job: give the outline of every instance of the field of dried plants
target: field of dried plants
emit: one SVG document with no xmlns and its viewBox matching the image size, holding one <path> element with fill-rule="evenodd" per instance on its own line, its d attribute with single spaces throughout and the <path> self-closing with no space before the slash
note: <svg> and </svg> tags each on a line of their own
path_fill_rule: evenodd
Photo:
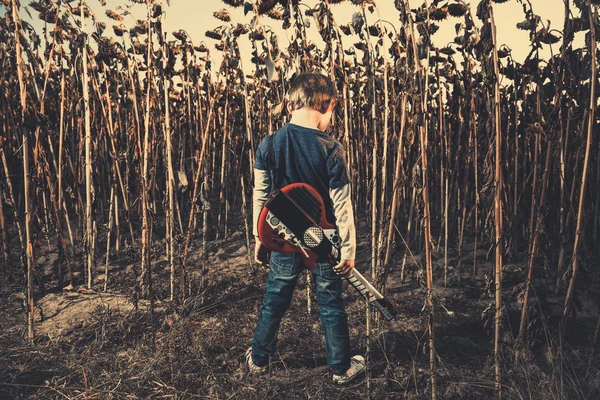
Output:
<svg viewBox="0 0 600 400">
<path fill-rule="evenodd" d="M 134 20 L 124 7 L 112 9 L 78 0 L 36 0 L 25 5 L 16 0 L 0 0 L 0 209 L 0 398 L 153 398 L 482 399 L 592 399 L 600 397 L 600 361 L 596 356 L 600 326 L 600 248 L 600 139 L 598 133 L 598 0 L 564 0 L 564 22 L 560 30 L 545 25 L 529 0 L 477 0 L 474 9 L 462 0 L 348 0 L 356 9 L 349 25 L 337 24 L 334 5 L 344 0 L 321 0 L 313 8 L 296 0 L 223 0 L 225 9 L 213 11 L 221 26 L 196 39 L 183 30 L 165 32 L 162 21 L 170 6 L 161 0 L 129 0 L 146 6 L 146 19 Z M 267 272 L 253 265 L 250 208 L 254 152 L 260 140 L 287 122 L 283 96 L 294 73 L 318 70 L 336 80 L 340 97 L 330 134 L 344 145 L 351 179 L 359 237 L 357 267 L 400 307 L 393 322 L 380 321 L 353 292 L 346 293 L 354 351 L 368 355 L 367 379 L 345 389 L 332 387 L 310 282 L 302 281 L 280 335 L 279 352 L 267 377 L 246 376 L 242 363 L 263 294 Z M 516 27 L 529 32 L 531 50 L 523 64 L 514 60 L 508 47 L 497 41 L 494 10 L 508 1 L 522 4 L 523 20 Z M 433 37 L 444 19 L 456 23 L 456 37 L 444 47 L 434 46 Z M 253 17 L 251 25 L 233 22 L 227 8 L 237 7 Z M 377 2 L 393 1 L 398 13 L 378 20 Z M 252 45 L 251 65 L 243 65 L 239 40 L 244 36 Z M 43 22 L 41 32 L 21 18 L 26 5 Z M 281 24 L 289 39 L 284 45 L 271 26 Z M 105 12 L 114 26 L 98 21 L 97 12 Z M 319 44 L 309 39 L 309 31 L 320 35 Z M 552 56 L 544 60 L 539 54 L 550 47 Z M 575 46 L 574 37 L 583 37 L 583 46 Z"/>
</svg>

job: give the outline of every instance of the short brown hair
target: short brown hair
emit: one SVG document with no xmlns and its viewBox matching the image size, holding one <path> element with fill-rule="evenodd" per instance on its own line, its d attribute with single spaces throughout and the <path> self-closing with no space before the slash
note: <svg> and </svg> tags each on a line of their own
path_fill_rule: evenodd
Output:
<svg viewBox="0 0 600 400">
<path fill-rule="evenodd" d="M 287 97 L 289 103 L 289 107 L 291 111 L 307 107 L 325 113 L 331 101 L 337 99 L 337 91 L 335 85 L 330 78 L 319 73 L 303 73 L 294 78 L 291 82 Z"/>
</svg>

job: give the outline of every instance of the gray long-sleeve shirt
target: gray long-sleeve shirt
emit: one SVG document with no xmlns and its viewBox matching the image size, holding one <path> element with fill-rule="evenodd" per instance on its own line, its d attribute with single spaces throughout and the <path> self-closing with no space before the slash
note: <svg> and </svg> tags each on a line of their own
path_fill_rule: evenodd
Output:
<svg viewBox="0 0 600 400">
<path fill-rule="evenodd" d="M 356 249 L 356 237 L 349 179 L 347 173 L 343 150 L 340 143 L 321 131 L 292 124 L 287 124 L 272 136 L 275 161 L 275 165 L 271 167 L 278 170 L 281 187 L 287 184 L 302 182 L 309 184 L 317 189 L 323 198 L 326 206 L 327 219 L 337 226 L 341 240 L 341 260 L 354 260 Z M 268 139 L 264 139 L 258 146 L 254 168 L 253 215 L 254 235 L 257 236 L 257 222 L 261 209 L 271 193 L 273 184 L 268 162 Z"/>
</svg>

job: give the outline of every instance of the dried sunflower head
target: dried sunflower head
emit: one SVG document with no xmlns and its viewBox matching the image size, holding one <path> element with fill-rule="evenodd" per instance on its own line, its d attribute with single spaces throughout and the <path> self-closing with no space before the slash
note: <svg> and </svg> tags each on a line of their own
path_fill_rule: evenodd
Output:
<svg viewBox="0 0 600 400">
<path fill-rule="evenodd" d="M 430 18 L 433 20 L 439 21 L 444 20 L 447 18 L 448 14 L 448 9 L 445 5 L 444 7 L 438 8 L 431 8 L 430 11 Z"/>
<path fill-rule="evenodd" d="M 33 9 L 41 13 L 44 12 L 45 12 L 50 9 L 50 7 L 43 3 L 34 2 L 30 3 L 30 5 Z"/>
<path fill-rule="evenodd" d="M 498 49 L 498 58 L 503 59 L 501 58 L 505 58 L 509 56 L 512 50 L 505 45 L 504 45 Z"/>
<path fill-rule="evenodd" d="M 49 9 L 49 10 L 42 12 L 39 13 L 39 18 L 43 20 L 48 23 L 56 23 L 58 18 L 58 15 L 57 10 L 53 9 Z"/>
<path fill-rule="evenodd" d="M 223 2 L 224 3 L 230 6 L 234 7 L 238 7 L 244 4 L 244 0 L 222 0 Z"/>
<path fill-rule="evenodd" d="M 204 53 L 208 52 L 208 49 L 203 42 L 199 46 L 195 46 L 194 49 L 195 50 L 199 52 Z"/>
<path fill-rule="evenodd" d="M 102 22 L 99 22 L 95 24 L 96 29 L 96 33 L 99 35 L 101 35 L 104 31 L 106 28 L 106 23 Z"/>
<path fill-rule="evenodd" d="M 162 8 L 160 4 L 156 4 L 155 6 L 154 4 L 152 16 L 154 18 L 158 18 L 162 13 Z"/>
<path fill-rule="evenodd" d="M 366 44 L 362 42 L 358 42 L 354 44 L 354 47 L 362 51 L 367 51 L 368 49 Z"/>
<path fill-rule="evenodd" d="M 404 0 L 395 0 L 394 3 L 396 9 L 402 13 L 405 9 L 405 5 Z"/>
<path fill-rule="evenodd" d="M 139 20 L 138 20 L 136 24 L 131 30 L 134 31 L 138 34 L 144 34 L 148 32 L 148 26 L 147 21 Z"/>
<path fill-rule="evenodd" d="M 173 36 L 174 36 L 178 39 L 184 42 L 187 41 L 187 37 L 188 37 L 187 33 L 183 30 L 180 30 L 172 32 Z"/>
<path fill-rule="evenodd" d="M 259 0 L 257 3 L 257 10 L 259 14 L 263 14 L 268 12 L 269 11 L 274 8 L 277 3 L 277 0 Z"/>
<path fill-rule="evenodd" d="M 123 24 L 119 25 L 113 25 L 113 30 L 115 34 L 115 35 L 120 37 L 123 36 L 124 32 L 127 30 Z"/>
<path fill-rule="evenodd" d="M 235 37 L 238 37 L 247 33 L 251 30 L 246 26 L 240 23 L 239 22 L 233 30 L 232 33 Z"/>
<path fill-rule="evenodd" d="M 378 26 L 374 25 L 372 25 L 368 27 L 369 34 L 372 36 L 376 37 L 380 36 L 381 32 L 381 31 Z"/>
<path fill-rule="evenodd" d="M 205 35 L 210 38 L 217 40 L 221 40 L 223 35 L 215 30 L 209 30 L 205 32 Z"/>
<path fill-rule="evenodd" d="M 106 13 L 107 16 L 112 19 L 118 21 L 122 22 L 123 21 L 123 17 L 120 14 L 113 10 L 107 10 Z"/>
<path fill-rule="evenodd" d="M 539 38 L 540 42 L 547 44 L 554 44 L 560 41 L 560 37 L 557 36 L 550 32 L 545 29 L 543 29 L 536 35 L 538 39 Z"/>
<path fill-rule="evenodd" d="M 455 50 L 448 46 L 449 47 L 445 47 L 439 50 L 439 52 L 445 55 L 446 55 L 450 56 L 455 54 L 456 52 Z"/>
<path fill-rule="evenodd" d="M 264 33 L 260 30 L 255 30 L 249 34 L 249 38 L 252 40 L 264 40 L 265 38 Z"/>
<path fill-rule="evenodd" d="M 363 15 L 358 12 L 353 14 L 352 19 L 351 25 L 355 32 L 360 32 L 364 24 L 364 22 Z"/>
<path fill-rule="evenodd" d="M 525 30 L 530 30 L 535 29 L 538 25 L 540 21 L 540 17 L 536 15 L 534 15 L 534 17 L 518 23 L 516 25 L 518 29 Z"/>
<path fill-rule="evenodd" d="M 465 4 L 461 3 L 455 3 L 447 5 L 447 9 L 449 14 L 454 17 L 460 17 L 464 16 L 467 12 L 468 8 Z"/>
<path fill-rule="evenodd" d="M 74 7 L 72 10 L 73 15 L 78 16 L 80 16 L 82 11 L 80 6 L 76 6 L 78 7 Z M 89 18 L 91 16 L 91 12 L 89 8 L 86 6 L 85 5 L 83 11 L 85 18 Z"/>
<path fill-rule="evenodd" d="M 231 21 L 231 17 L 229 13 L 226 9 L 222 9 L 213 13 L 214 17 L 224 22 L 229 22 Z"/>
<path fill-rule="evenodd" d="M 344 34 L 347 35 L 351 35 L 352 33 L 351 29 L 349 25 L 340 25 L 339 27 Z"/>
<path fill-rule="evenodd" d="M 283 13 L 279 10 L 277 8 L 273 8 L 266 13 L 266 15 L 273 19 L 278 20 L 282 20 L 283 18 Z"/>
</svg>

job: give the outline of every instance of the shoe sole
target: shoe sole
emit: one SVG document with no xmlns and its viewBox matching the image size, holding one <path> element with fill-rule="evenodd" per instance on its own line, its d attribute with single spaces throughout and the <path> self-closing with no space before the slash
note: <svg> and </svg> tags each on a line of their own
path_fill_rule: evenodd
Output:
<svg viewBox="0 0 600 400">
<path fill-rule="evenodd" d="M 340 381 L 334 381 L 334 385 L 337 386 L 344 386 L 349 384 L 353 382 L 359 378 L 359 377 L 364 376 L 365 370 L 367 369 L 364 369 L 362 370 L 356 374 L 351 378 L 347 380 L 342 382 Z"/>
</svg>

